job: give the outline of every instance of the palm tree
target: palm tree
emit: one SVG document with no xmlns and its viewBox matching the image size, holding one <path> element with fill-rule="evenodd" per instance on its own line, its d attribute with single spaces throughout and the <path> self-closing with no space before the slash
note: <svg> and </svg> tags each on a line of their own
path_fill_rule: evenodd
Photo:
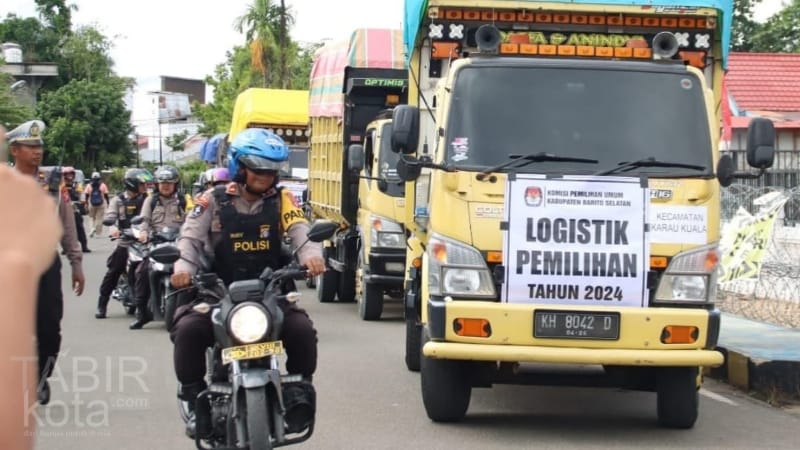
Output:
<svg viewBox="0 0 800 450">
<path fill-rule="evenodd" d="M 288 27 L 294 24 L 294 18 L 290 9 L 286 7 L 285 0 L 280 0 L 280 5 L 275 4 L 272 0 L 255 0 L 248 7 L 245 14 L 236 19 L 235 24 L 236 31 L 245 33 L 246 40 L 249 44 L 252 68 L 262 75 L 262 87 L 288 87 L 291 81 L 289 68 L 293 57 L 292 51 L 293 45 L 288 34 Z"/>
</svg>

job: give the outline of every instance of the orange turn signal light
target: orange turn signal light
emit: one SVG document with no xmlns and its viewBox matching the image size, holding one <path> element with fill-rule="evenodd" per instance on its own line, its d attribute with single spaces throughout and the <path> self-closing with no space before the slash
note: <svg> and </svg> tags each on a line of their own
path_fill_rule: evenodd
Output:
<svg viewBox="0 0 800 450">
<path fill-rule="evenodd" d="M 487 254 L 487 262 L 492 263 L 502 263 L 502 252 L 500 251 L 488 251 Z"/>
<path fill-rule="evenodd" d="M 491 326 L 488 320 L 484 319 L 468 318 L 456 318 L 453 322 L 453 329 L 456 335 L 467 337 L 479 337 L 486 338 L 491 336 Z"/>
<path fill-rule="evenodd" d="M 699 336 L 699 329 L 694 326 L 668 325 L 662 331 L 661 338 L 661 342 L 665 344 L 691 344 L 696 342 Z"/>
<path fill-rule="evenodd" d="M 668 265 L 668 261 L 666 257 L 660 256 L 651 256 L 650 259 L 650 268 L 653 269 L 666 269 Z"/>
</svg>

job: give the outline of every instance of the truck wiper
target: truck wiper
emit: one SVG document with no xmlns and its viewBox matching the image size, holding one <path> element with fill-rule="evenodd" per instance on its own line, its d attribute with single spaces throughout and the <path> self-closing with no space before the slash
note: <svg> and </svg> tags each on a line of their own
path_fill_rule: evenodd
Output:
<svg viewBox="0 0 800 450">
<path fill-rule="evenodd" d="M 569 162 L 592 163 L 598 163 L 598 160 L 585 158 L 559 156 L 549 153 L 542 152 L 533 154 L 523 155 L 513 154 L 508 156 L 511 160 L 486 169 L 475 176 L 478 181 L 482 181 L 486 176 L 494 172 L 513 166 L 519 168 L 534 162 Z"/>
<path fill-rule="evenodd" d="M 658 160 L 653 157 L 649 157 L 638 160 L 618 163 L 616 167 L 598 172 L 592 175 L 599 176 L 608 175 L 640 167 L 655 167 L 682 168 L 703 171 L 707 169 L 705 166 L 695 165 L 683 163 Z"/>
</svg>

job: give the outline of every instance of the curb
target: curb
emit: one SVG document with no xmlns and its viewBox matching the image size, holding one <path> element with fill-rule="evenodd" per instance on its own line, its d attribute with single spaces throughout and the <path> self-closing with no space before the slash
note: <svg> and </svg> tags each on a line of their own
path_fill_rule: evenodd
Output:
<svg viewBox="0 0 800 450">
<path fill-rule="evenodd" d="M 766 398 L 770 403 L 780 400 L 800 400 L 800 361 L 792 361 L 770 360 L 751 357 L 743 351 L 732 348 L 716 347 L 725 357 L 725 361 L 720 367 L 706 370 L 707 375 L 713 378 L 721 380 L 746 392 L 754 392 Z"/>
</svg>

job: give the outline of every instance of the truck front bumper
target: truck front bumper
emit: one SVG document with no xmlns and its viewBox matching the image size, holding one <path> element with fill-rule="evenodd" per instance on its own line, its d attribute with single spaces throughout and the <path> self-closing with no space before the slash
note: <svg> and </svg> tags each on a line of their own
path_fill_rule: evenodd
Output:
<svg viewBox="0 0 800 450">
<path fill-rule="evenodd" d="M 383 248 L 375 248 L 369 254 L 369 273 L 365 275 L 365 281 L 369 283 L 379 284 L 389 288 L 403 288 L 404 278 L 406 253 L 405 249 Z"/>
<path fill-rule="evenodd" d="M 556 305 L 513 304 L 478 301 L 442 301 L 428 300 L 427 329 L 431 340 L 424 345 L 423 354 L 429 358 L 486 361 L 551 363 L 556 364 L 593 364 L 623 366 L 694 366 L 715 367 L 723 364 L 724 356 L 714 349 L 719 333 L 720 315 L 718 310 L 675 308 L 631 308 L 575 307 Z M 536 309 L 583 312 L 619 312 L 619 338 L 615 340 L 534 338 L 534 313 Z M 697 341 L 690 344 L 665 344 L 661 339 L 664 327 L 677 325 L 698 327 Z M 488 320 L 492 333 L 487 337 L 470 337 L 456 334 L 455 320 L 464 318 Z"/>
</svg>

